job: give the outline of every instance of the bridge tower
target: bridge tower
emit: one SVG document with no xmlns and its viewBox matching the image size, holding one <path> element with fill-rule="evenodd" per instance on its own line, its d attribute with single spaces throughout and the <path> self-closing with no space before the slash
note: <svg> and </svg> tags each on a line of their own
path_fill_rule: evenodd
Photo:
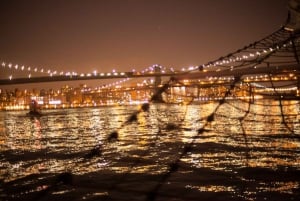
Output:
<svg viewBox="0 0 300 201">
<path fill-rule="evenodd" d="M 161 67 L 157 65 L 154 66 L 155 77 L 154 84 L 154 88 L 153 92 L 155 95 L 155 99 L 153 101 L 158 103 L 162 103 L 164 102 L 162 96 L 161 92 L 160 94 L 159 91 L 160 89 L 159 88 L 162 82 L 160 74 L 161 74 Z"/>
<path fill-rule="evenodd" d="M 161 67 L 156 65 L 155 67 L 154 65 L 154 71 L 156 76 L 155 77 L 155 82 L 154 80 L 155 88 L 158 88 L 161 83 L 161 76 L 158 75 L 161 73 Z"/>
</svg>

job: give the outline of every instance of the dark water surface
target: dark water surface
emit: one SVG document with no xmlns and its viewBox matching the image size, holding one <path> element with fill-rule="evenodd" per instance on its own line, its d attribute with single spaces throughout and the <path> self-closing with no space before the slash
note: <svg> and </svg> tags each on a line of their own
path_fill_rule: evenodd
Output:
<svg viewBox="0 0 300 201">
<path fill-rule="evenodd" d="M 248 113 L 249 104 L 241 101 L 231 101 L 218 107 L 218 103 L 203 103 L 196 105 L 181 105 L 151 104 L 149 112 L 139 112 L 139 106 L 122 106 L 57 110 L 45 110 L 42 117 L 27 117 L 25 111 L 11 112 L 0 112 L 0 178 L 1 182 L 0 200 L 177 200 L 300 200 L 300 116 L 299 101 L 284 101 L 281 108 L 278 101 L 258 101 L 251 105 Z"/>
</svg>

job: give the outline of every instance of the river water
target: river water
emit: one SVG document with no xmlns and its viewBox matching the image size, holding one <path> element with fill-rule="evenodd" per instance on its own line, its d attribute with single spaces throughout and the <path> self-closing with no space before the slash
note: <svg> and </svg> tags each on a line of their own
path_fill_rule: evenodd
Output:
<svg viewBox="0 0 300 201">
<path fill-rule="evenodd" d="M 0 200 L 177 200 L 300 200 L 300 110 L 298 101 L 280 101 L 260 100 L 251 104 L 241 101 L 229 101 L 221 105 L 217 101 L 190 105 L 150 104 L 149 110 L 144 111 L 138 106 L 119 106 L 88 108 L 45 110 L 41 117 L 28 117 L 25 111 L 0 111 L 0 181 Z"/>
</svg>

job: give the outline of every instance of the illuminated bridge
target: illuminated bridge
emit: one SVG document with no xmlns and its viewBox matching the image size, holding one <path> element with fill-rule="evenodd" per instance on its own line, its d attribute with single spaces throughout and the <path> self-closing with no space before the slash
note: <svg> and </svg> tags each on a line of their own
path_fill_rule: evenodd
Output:
<svg viewBox="0 0 300 201">
<path fill-rule="evenodd" d="M 300 77 L 299 73 L 300 67 L 299 56 L 300 46 L 299 33 L 295 31 L 283 27 L 262 39 L 254 42 L 244 47 L 217 59 L 198 66 L 194 66 L 178 69 L 169 68 L 156 65 L 147 68 L 141 71 L 130 70 L 126 72 L 99 72 L 95 71 L 91 73 L 61 72 L 28 67 L 22 65 L 9 63 L 4 61 L 1 64 L 1 71 L 9 73 L 8 77 L 0 79 L 0 85 L 7 85 L 33 83 L 67 81 L 103 79 L 122 79 L 150 77 L 154 77 L 155 80 L 151 88 L 155 87 L 158 88 L 162 86 L 161 77 L 170 77 L 169 86 L 179 86 L 177 85 L 205 87 L 217 85 L 230 85 L 232 82 L 247 83 L 252 86 L 258 86 L 267 88 L 272 87 L 280 90 L 287 88 L 295 87 L 299 89 Z M 25 75 L 20 77 L 18 74 Z"/>
<path fill-rule="evenodd" d="M 31 83 L 51 82 L 64 81 L 88 80 L 101 79 L 114 79 L 129 78 L 133 78 L 154 77 L 162 77 L 180 75 L 186 74 L 183 72 L 169 72 L 165 73 L 157 72 L 143 73 L 137 72 L 119 72 L 121 73 L 116 72 L 112 73 L 110 72 L 108 73 L 88 73 L 79 75 L 75 73 L 74 74 L 60 75 L 42 76 L 26 78 L 3 79 L 0 80 L 0 85 L 24 84 Z"/>
<path fill-rule="evenodd" d="M 164 73 L 160 72 L 140 73 L 129 72 L 113 73 L 100 73 L 80 75 L 75 74 L 65 75 L 58 75 L 44 76 L 20 78 L 8 79 L 0 79 L 0 85 L 9 85 L 18 84 L 37 83 L 47 82 L 68 81 L 84 80 L 105 79 L 109 79 L 132 78 L 155 77 L 175 77 L 178 79 L 204 79 L 214 77 L 226 77 L 249 76 L 259 74 L 270 74 L 274 75 L 279 74 L 290 72 L 291 73 L 298 73 L 297 71 L 300 67 L 297 63 L 292 65 L 276 66 L 269 66 L 257 68 L 249 69 L 226 70 L 218 71 L 211 71 L 187 72 L 183 71 L 179 72 L 168 72 Z"/>
</svg>

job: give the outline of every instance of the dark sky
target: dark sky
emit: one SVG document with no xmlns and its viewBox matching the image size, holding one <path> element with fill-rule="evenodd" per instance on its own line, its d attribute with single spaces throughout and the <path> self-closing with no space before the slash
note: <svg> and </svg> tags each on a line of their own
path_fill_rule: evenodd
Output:
<svg viewBox="0 0 300 201">
<path fill-rule="evenodd" d="M 280 28 L 285 22 L 287 15 L 287 6 L 288 0 L 18 0 L 1 0 L 0 7 L 0 60 L 15 64 L 60 70 L 66 70 L 79 72 L 91 72 L 95 70 L 107 72 L 113 69 L 120 71 L 128 71 L 133 68 L 140 70 L 157 63 L 162 65 L 179 69 L 193 65 L 199 65 L 224 55 L 264 37 Z"/>
</svg>

